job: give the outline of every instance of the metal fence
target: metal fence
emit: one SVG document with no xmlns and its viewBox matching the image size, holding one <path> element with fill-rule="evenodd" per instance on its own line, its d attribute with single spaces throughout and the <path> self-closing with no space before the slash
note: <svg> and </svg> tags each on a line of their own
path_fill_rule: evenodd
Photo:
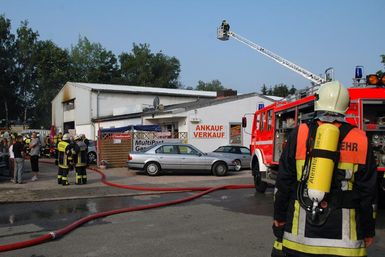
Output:
<svg viewBox="0 0 385 257">
<path fill-rule="evenodd" d="M 188 132 L 177 132 L 173 133 L 169 132 L 158 132 L 146 131 L 144 132 L 130 132 L 126 133 L 116 132 L 99 133 L 97 150 L 98 152 L 98 166 L 103 162 L 108 164 L 109 167 L 123 167 L 127 166 L 126 161 L 127 161 L 128 153 L 134 150 L 138 151 L 144 148 L 157 143 L 170 141 L 171 142 L 176 141 L 180 142 L 187 143 L 188 139 Z"/>
</svg>

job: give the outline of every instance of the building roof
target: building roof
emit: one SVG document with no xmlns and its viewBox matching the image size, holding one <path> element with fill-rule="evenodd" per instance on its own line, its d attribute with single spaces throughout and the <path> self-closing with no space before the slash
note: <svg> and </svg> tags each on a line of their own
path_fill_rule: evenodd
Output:
<svg viewBox="0 0 385 257">
<path fill-rule="evenodd" d="M 213 98 L 217 96 L 217 92 L 207 91 L 190 90 L 182 89 L 174 89 L 154 87 L 145 87 L 126 85 L 101 84 L 93 83 L 68 82 L 67 82 L 66 85 L 69 84 L 73 86 L 76 86 L 88 89 L 92 91 L 111 92 L 118 93 L 147 94 L 167 95 L 190 96 L 206 97 Z"/>
<path fill-rule="evenodd" d="M 211 99 L 198 99 L 195 101 L 183 103 L 175 104 L 164 106 L 162 110 L 157 110 L 153 108 L 147 108 L 142 112 L 126 114 L 113 116 L 109 116 L 93 119 L 93 122 L 101 121 L 100 122 L 106 121 L 123 120 L 121 119 L 136 118 L 155 114 L 159 115 L 170 114 L 175 114 L 192 110 L 225 103 L 239 100 L 257 96 L 261 97 L 263 99 L 268 100 L 274 102 L 274 99 L 257 93 L 246 93 L 248 94 L 236 95 L 227 97 Z"/>
</svg>

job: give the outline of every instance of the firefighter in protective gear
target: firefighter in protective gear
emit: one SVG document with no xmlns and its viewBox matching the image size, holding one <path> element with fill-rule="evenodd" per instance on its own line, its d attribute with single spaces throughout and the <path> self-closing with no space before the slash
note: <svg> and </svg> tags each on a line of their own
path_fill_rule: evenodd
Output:
<svg viewBox="0 0 385 257">
<path fill-rule="evenodd" d="M 74 157 L 74 161 L 76 173 L 76 184 L 86 184 L 87 182 L 87 176 L 86 172 L 87 164 L 87 146 L 83 141 L 81 137 L 82 136 L 77 136 L 74 138 L 75 142 L 74 149 L 75 153 Z"/>
<path fill-rule="evenodd" d="M 309 122 L 300 124 L 288 137 L 286 145 L 280 158 L 275 197 L 273 229 L 275 234 L 282 234 L 282 252 L 288 256 L 367 256 L 366 249 L 372 244 L 375 233 L 376 187 L 377 179 L 375 158 L 369 141 L 365 133 L 344 121 L 344 114 L 349 104 L 349 93 L 338 81 L 331 81 L 321 86 L 315 99 L 315 118 Z M 337 128 L 339 133 L 329 138 L 321 136 L 317 140 L 317 130 L 319 134 L 324 124 Z M 320 146 L 336 139 L 336 146 Z M 319 166 L 319 163 L 311 163 L 316 159 L 330 163 Z M 311 166 L 320 170 L 312 175 Z M 324 179 L 330 171 L 329 178 Z M 329 165 L 329 171 L 324 167 Z M 312 190 L 318 190 L 315 194 Z"/>
<path fill-rule="evenodd" d="M 62 134 L 60 131 L 59 134 L 54 136 L 54 145 L 55 155 L 54 153 L 55 159 L 55 165 L 58 165 L 58 145 L 62 140 L 63 135 Z"/>
<path fill-rule="evenodd" d="M 61 141 L 58 144 L 58 184 L 62 184 L 64 186 L 69 185 L 68 176 L 69 171 L 70 169 L 68 159 L 72 154 L 69 134 L 64 134 Z"/>
</svg>

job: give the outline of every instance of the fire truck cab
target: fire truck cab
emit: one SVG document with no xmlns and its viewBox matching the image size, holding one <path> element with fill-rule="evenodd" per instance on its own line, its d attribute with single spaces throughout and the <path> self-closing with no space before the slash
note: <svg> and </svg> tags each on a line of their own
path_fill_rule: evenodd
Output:
<svg viewBox="0 0 385 257">
<path fill-rule="evenodd" d="M 256 111 L 253 118 L 251 137 L 252 136 L 250 148 L 252 156 L 251 168 L 256 190 L 263 193 L 269 185 L 274 185 L 277 176 L 279 159 L 286 141 L 288 134 L 298 125 L 314 117 L 314 93 L 305 95 L 299 94 L 292 98 L 276 102 L 262 109 Z M 385 168 L 385 87 L 368 86 L 370 87 L 355 87 L 349 88 L 350 102 L 349 108 L 346 114 L 346 121 L 355 126 L 365 131 L 373 147 L 378 167 L 379 181 L 383 179 Z"/>
</svg>

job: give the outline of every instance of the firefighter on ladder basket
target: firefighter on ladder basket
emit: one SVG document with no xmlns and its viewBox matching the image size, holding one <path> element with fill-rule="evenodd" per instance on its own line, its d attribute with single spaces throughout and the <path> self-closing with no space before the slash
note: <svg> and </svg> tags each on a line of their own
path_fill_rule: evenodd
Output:
<svg viewBox="0 0 385 257">
<path fill-rule="evenodd" d="M 221 29 L 223 30 L 223 34 L 227 34 L 229 32 L 230 28 L 230 27 L 229 23 L 225 20 L 223 20 L 221 24 Z"/>
<path fill-rule="evenodd" d="M 62 139 L 63 140 L 59 142 L 58 147 L 58 184 L 62 184 L 64 186 L 69 185 L 68 176 L 68 175 L 70 168 L 69 162 L 69 158 L 72 154 L 69 133 L 68 135 L 67 133 L 63 135 Z"/>
<path fill-rule="evenodd" d="M 75 138 L 75 142 L 74 149 L 75 153 L 74 160 L 75 162 L 76 180 L 75 184 L 86 184 L 87 182 L 87 176 L 86 172 L 87 162 L 87 146 L 85 142 L 83 141 L 81 136 L 76 136 Z"/>
<path fill-rule="evenodd" d="M 280 160 L 275 192 L 273 231 L 277 239 L 273 247 L 272 256 L 367 256 L 366 248 L 372 245 L 375 234 L 376 196 L 377 181 L 376 164 L 371 146 L 365 132 L 345 122 L 344 115 L 349 105 L 349 93 L 338 81 L 332 81 L 322 85 L 317 92 L 315 102 L 315 118 L 308 123 L 303 123 L 290 134 Z"/>
</svg>

